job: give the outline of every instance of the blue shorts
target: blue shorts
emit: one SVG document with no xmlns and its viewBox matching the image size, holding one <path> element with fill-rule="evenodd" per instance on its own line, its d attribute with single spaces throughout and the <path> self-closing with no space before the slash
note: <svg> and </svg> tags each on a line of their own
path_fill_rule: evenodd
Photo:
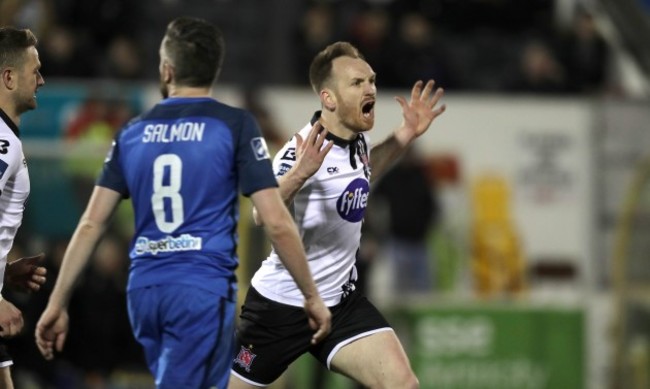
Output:
<svg viewBox="0 0 650 389">
<path fill-rule="evenodd" d="M 232 283 L 226 296 L 222 296 L 195 286 L 177 284 L 150 286 L 128 291 L 128 311 L 135 338 L 143 346 L 148 366 L 155 379 L 156 387 L 160 389 L 198 389 L 214 387 L 227 388 L 233 356 L 236 301 L 236 285 Z"/>
</svg>

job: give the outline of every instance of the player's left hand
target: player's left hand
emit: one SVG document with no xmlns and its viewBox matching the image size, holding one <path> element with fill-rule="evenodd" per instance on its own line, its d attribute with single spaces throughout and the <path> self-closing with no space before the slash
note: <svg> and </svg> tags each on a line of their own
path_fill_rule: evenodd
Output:
<svg viewBox="0 0 650 389">
<path fill-rule="evenodd" d="M 434 119 L 443 113 L 447 109 L 445 104 L 438 106 L 440 100 L 444 94 L 444 90 L 439 86 L 432 95 L 435 83 L 433 80 L 429 80 L 423 88 L 423 81 L 419 80 L 413 85 L 410 99 L 407 103 L 406 98 L 399 96 L 394 97 L 402 107 L 403 119 L 402 125 L 399 129 L 397 134 L 402 142 L 406 145 L 427 131 Z"/>
<path fill-rule="evenodd" d="M 45 267 L 39 265 L 45 257 L 45 253 L 41 253 L 34 256 L 20 258 L 7 264 L 5 272 L 5 282 L 13 289 L 24 292 L 37 292 L 46 281 L 46 277 L 47 271 Z"/>
</svg>

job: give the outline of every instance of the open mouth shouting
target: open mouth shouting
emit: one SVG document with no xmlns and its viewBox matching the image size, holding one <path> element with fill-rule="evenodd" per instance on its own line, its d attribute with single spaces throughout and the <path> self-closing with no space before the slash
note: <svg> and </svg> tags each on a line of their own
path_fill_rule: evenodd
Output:
<svg viewBox="0 0 650 389">
<path fill-rule="evenodd" d="M 362 103 L 361 111 L 364 118 L 365 119 L 374 119 L 374 111 L 375 101 L 374 99 L 372 100 L 368 100 Z"/>
</svg>

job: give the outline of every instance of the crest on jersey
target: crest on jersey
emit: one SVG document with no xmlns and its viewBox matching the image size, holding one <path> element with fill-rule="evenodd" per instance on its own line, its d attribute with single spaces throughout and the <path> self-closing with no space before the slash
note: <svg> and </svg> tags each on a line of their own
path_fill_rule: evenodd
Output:
<svg viewBox="0 0 650 389">
<path fill-rule="evenodd" d="M 1 160 L 0 161 L 0 179 L 2 178 L 8 167 L 8 165 L 5 161 Z"/>
<path fill-rule="evenodd" d="M 246 372 L 250 372 L 250 368 L 253 362 L 257 355 L 253 353 L 250 348 L 242 346 L 237 356 L 234 360 L 234 362 L 243 368 Z"/>
<path fill-rule="evenodd" d="M 261 137 L 251 138 L 251 146 L 253 150 L 255 156 L 258 161 L 260 160 L 269 159 L 270 157 L 266 143 L 264 138 Z"/>
<path fill-rule="evenodd" d="M 368 200 L 369 192 L 369 185 L 367 180 L 362 178 L 357 178 L 349 183 L 347 187 L 339 197 L 336 204 L 338 213 L 343 219 L 354 223 L 359 222 L 363 219 Z"/>
</svg>

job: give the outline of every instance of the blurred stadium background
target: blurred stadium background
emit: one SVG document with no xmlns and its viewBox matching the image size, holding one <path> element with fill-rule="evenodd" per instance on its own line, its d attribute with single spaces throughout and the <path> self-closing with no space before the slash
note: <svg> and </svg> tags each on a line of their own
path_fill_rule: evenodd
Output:
<svg viewBox="0 0 650 389">
<path fill-rule="evenodd" d="M 33 343 L 33 327 L 45 304 L 66 245 L 84 206 L 113 135 L 127 119 L 158 101 L 158 44 L 168 21 L 179 15 L 200 16 L 218 24 L 225 33 L 228 55 L 214 96 L 225 102 L 249 108 L 256 116 L 273 151 L 320 108 L 306 81 L 309 61 L 316 52 L 334 40 L 349 40 L 358 46 L 378 74 L 379 98 L 372 139 L 381 139 L 402 120 L 394 95 L 407 93 L 414 80 L 433 78 L 446 90 L 447 111 L 420 140 L 406 172 L 420 171 L 429 196 L 416 196 L 417 174 L 400 174 L 387 190 L 370 200 L 363 253 L 367 292 L 388 315 L 403 340 L 423 388 L 650 389 L 650 86 L 650 0 L 326 0 L 0 0 L 0 24 L 31 28 L 37 34 L 46 85 L 39 93 L 39 110 L 26 114 L 21 126 L 32 179 L 32 194 L 12 257 L 46 251 L 50 278 L 44 291 L 35 296 L 9 296 L 24 312 L 27 328 L 22 336 L 11 340 L 16 388 L 152 388 L 141 352 L 130 333 L 124 299 L 128 239 L 131 233 L 129 207 L 124 205 L 78 288 L 71 306 L 71 332 L 65 351 L 53 363 L 44 362 Z M 240 248 L 242 293 L 269 247 L 262 232 L 251 225 L 248 200 L 242 199 Z M 307 357 L 293 366 L 274 388 L 354 388 L 349 381 L 318 369 Z M 427 283 L 420 288 L 396 279 L 395 262 L 423 248 Z"/>
</svg>

